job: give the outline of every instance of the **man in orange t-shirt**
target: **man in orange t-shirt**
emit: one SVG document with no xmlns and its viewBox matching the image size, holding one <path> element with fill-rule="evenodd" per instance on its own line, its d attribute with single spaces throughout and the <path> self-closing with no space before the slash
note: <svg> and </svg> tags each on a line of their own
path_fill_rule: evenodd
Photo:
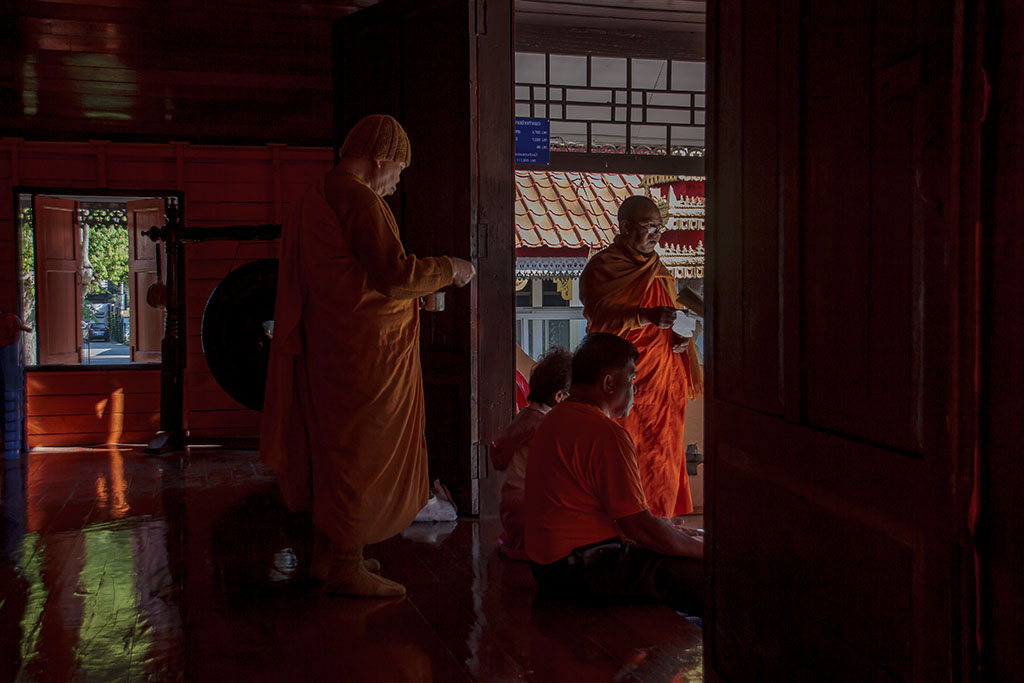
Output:
<svg viewBox="0 0 1024 683">
<path fill-rule="evenodd" d="M 680 611 L 700 615 L 704 533 L 680 528 L 650 512 L 640 478 L 635 447 L 629 433 L 612 419 L 628 416 L 633 403 L 638 351 L 633 344 L 611 333 L 594 333 L 585 338 L 573 357 L 573 379 L 568 398 L 549 412 L 534 435 L 527 464 L 525 500 L 525 540 L 532 571 L 542 592 L 589 602 L 660 601 Z"/>
</svg>

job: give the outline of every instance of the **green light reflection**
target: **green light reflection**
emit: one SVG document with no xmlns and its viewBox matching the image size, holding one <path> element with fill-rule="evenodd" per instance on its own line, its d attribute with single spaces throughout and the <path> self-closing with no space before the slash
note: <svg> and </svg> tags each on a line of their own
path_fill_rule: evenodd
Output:
<svg viewBox="0 0 1024 683">
<path fill-rule="evenodd" d="M 70 645 L 72 652 L 40 652 L 40 634 L 48 592 L 41 570 L 46 549 L 46 539 L 37 533 L 27 533 L 21 544 L 22 557 L 27 559 L 21 573 L 28 585 L 26 607 L 22 622 L 22 672 L 29 670 L 31 661 L 41 655 L 46 659 L 37 663 L 45 671 L 50 660 L 57 658 L 76 662 L 75 677 L 90 680 L 132 680 L 153 674 L 152 652 L 155 637 L 168 636 L 174 641 L 178 625 L 175 620 L 165 624 L 167 614 L 150 613 L 153 601 L 146 599 L 165 587 L 148 583 L 164 581 L 165 574 L 158 573 L 147 577 L 147 567 L 165 567 L 164 526 L 160 520 L 148 520 L 140 524 L 102 524 L 84 528 L 85 562 L 76 584 L 74 607 L 75 614 L 52 614 L 53 604 L 45 618 L 71 623 L 81 620 L 77 642 Z M 71 565 L 65 558 L 48 558 L 49 564 L 57 560 L 63 566 Z"/>
</svg>

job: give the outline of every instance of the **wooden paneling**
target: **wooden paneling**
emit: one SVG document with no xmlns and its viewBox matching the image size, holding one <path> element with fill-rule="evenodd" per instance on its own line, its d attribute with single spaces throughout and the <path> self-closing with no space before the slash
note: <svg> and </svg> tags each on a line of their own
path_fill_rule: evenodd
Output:
<svg viewBox="0 0 1024 683">
<path fill-rule="evenodd" d="M 986 52 L 985 68 L 994 89 L 986 105 L 987 117 L 983 125 L 985 148 L 985 175 L 982 219 L 973 238 L 982 244 L 984 283 L 981 324 L 982 447 L 976 456 L 981 478 L 978 486 L 976 535 L 981 555 L 981 641 L 983 670 L 988 680 L 998 681 L 1018 679 L 1024 669 L 1024 618 L 1024 592 L 1020 586 L 1024 560 L 1024 517 L 1021 513 L 1021 491 L 1024 487 L 1024 459 L 1021 455 L 1024 438 L 1024 392 L 1020 389 L 1024 370 L 1024 279 L 1021 268 L 1024 258 L 1024 195 L 1021 191 L 1021 180 L 1024 176 L 1024 52 L 1024 8 L 1018 2 L 985 3 L 989 10 L 987 37 L 995 38 L 993 49 Z"/>
<path fill-rule="evenodd" d="M 583 26 L 624 30 L 663 30 L 684 33 L 703 33 L 705 28 L 706 0 L 676 0 L 669 2 L 658 0 L 583 0 L 515 0 L 516 14 L 524 23 L 563 27 L 567 29 Z"/>
<path fill-rule="evenodd" d="M 138 0 L 10 0 L 0 10 L 0 23 L 4 28 L 6 50 L 0 55 L 0 129 L 32 139 L 188 140 L 194 142 L 329 144 L 331 133 L 330 58 L 330 22 L 374 1 L 370 0 L 316 0 L 298 5 L 267 0 L 240 3 L 227 0 L 176 0 L 156 7 Z"/>
<path fill-rule="evenodd" d="M 791 680 L 958 680 L 971 658 L 973 605 L 959 590 L 970 587 L 973 568 L 966 503 L 977 442 L 969 422 L 973 410 L 974 342 L 979 270 L 971 245 L 978 216 L 968 199 L 980 184 L 977 165 L 960 152 L 977 148 L 978 95 L 983 87 L 979 70 L 962 68 L 978 48 L 962 41 L 971 24 L 959 1 L 893 0 L 877 3 L 724 0 L 709 7 L 708 290 L 707 505 L 709 595 L 705 668 L 713 680 L 746 681 L 774 673 L 783 662 Z"/>
<path fill-rule="evenodd" d="M 15 186 L 87 190 L 96 189 L 117 192 L 141 191 L 148 195 L 184 190 L 186 225 L 200 227 L 249 223 L 273 223 L 284 219 L 291 203 L 301 195 L 307 185 L 332 167 L 332 153 L 327 148 L 292 148 L 280 145 L 245 147 L 107 143 L 101 144 L 24 142 L 8 138 L 0 141 L 0 197 L 11 197 Z M 258 413 L 246 409 L 226 395 L 209 373 L 199 340 L 205 303 L 220 280 L 236 267 L 251 260 L 277 257 L 276 242 L 210 242 L 190 244 L 186 247 L 187 363 L 185 382 L 186 423 L 194 437 L 215 436 L 252 437 L 258 433 Z M 33 444 L 42 445 L 40 432 L 56 430 L 44 438 L 47 445 L 73 445 L 102 442 L 110 436 L 105 423 L 94 415 L 94 405 L 111 393 L 104 378 L 110 371 L 89 370 L 70 374 L 74 381 L 47 385 L 65 393 L 69 400 L 49 401 L 33 415 Z M 8 310 L 19 310 L 13 262 L 0 272 L 0 299 Z M 148 418 L 125 417 L 123 441 L 148 441 L 156 430 Z M 0 242 L 15 243 L 13 209 L 7 199 L 7 214 L 0 216 Z M 159 387 L 159 370 L 141 372 L 155 397 Z M 132 371 L 122 375 L 135 382 L 140 373 Z M 129 402 L 126 415 L 138 415 Z M 42 394 L 30 391 L 30 412 L 34 396 Z M 84 409 L 76 405 L 80 395 Z M 50 374 L 32 373 L 33 378 Z"/>
<path fill-rule="evenodd" d="M 809 50 L 821 56 L 809 69 L 806 118 L 808 142 L 807 173 L 808 185 L 806 250 L 820 257 L 809 260 L 805 284 L 807 360 L 816 370 L 808 376 L 807 396 L 808 416 L 813 423 L 914 453 L 922 449 L 924 303 L 926 298 L 923 261 L 940 221 L 921 200 L 923 179 L 917 177 L 920 159 L 945 153 L 938 128 L 944 122 L 934 114 L 932 95 L 924 86 L 924 58 L 918 33 L 894 27 L 917 26 L 925 11 L 910 3 L 884 3 L 874 21 L 869 6 L 851 7 L 839 16 L 830 11 L 810 12 Z M 835 189 L 841 187 L 851 201 L 836 201 Z M 889 27 L 872 41 L 871 31 L 875 27 Z"/>
<path fill-rule="evenodd" d="M 54 313 L 37 320 L 39 361 L 44 364 L 76 364 L 81 361 L 82 331 L 80 324 L 82 317 L 82 280 L 80 270 L 83 264 L 81 235 L 77 214 L 78 204 L 75 200 L 36 195 L 33 199 L 35 234 L 35 263 L 38 309 Z"/>
<path fill-rule="evenodd" d="M 338 22 L 336 36 L 336 140 L 341 140 L 354 122 L 369 113 L 391 113 L 403 124 L 412 142 L 413 161 L 396 193 L 390 199 L 408 252 L 424 256 L 448 255 L 474 260 L 479 276 L 467 288 L 448 290 L 444 313 L 421 315 L 421 337 L 430 475 L 441 478 L 453 492 L 460 510 L 479 513 L 479 481 L 485 473 L 486 445 L 513 413 L 512 393 L 514 300 L 511 296 L 514 264 L 512 110 L 512 8 L 508 0 L 475 3 L 468 0 L 389 0 Z M 382 57 L 367 65 L 365 54 L 378 51 Z"/>
<path fill-rule="evenodd" d="M 29 371 L 27 381 L 28 442 L 30 447 L 147 442 L 158 428 L 159 408 L 159 369 L 144 370 L 107 370 Z"/>
<path fill-rule="evenodd" d="M 148 290 L 159 282 L 158 271 L 165 272 L 166 265 L 163 247 L 157 245 L 142 234 L 146 230 L 164 224 L 165 201 L 162 197 L 129 202 L 126 206 L 128 233 L 128 288 L 130 300 L 134 302 L 130 336 L 130 355 L 132 362 L 159 362 L 161 357 L 161 341 L 164 335 L 165 319 L 163 307 L 154 307 L 149 303 Z"/>
</svg>

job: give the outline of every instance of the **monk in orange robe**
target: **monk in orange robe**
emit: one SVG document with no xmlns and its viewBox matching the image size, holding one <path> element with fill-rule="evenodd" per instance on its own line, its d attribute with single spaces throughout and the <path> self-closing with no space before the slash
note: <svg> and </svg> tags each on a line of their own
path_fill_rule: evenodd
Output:
<svg viewBox="0 0 1024 683">
<path fill-rule="evenodd" d="M 580 283 L 583 312 L 588 322 L 588 333 L 603 332 L 615 334 L 633 343 L 641 353 L 637 368 L 635 407 L 629 416 L 620 420 L 636 445 L 642 485 L 652 514 L 663 518 L 693 512 L 685 463 L 684 425 L 686 402 L 703 392 L 701 369 L 692 340 L 678 336 L 671 329 L 679 308 L 674 280 L 655 251 L 663 229 L 660 211 L 652 200 L 644 196 L 632 196 L 623 201 L 618 212 L 620 234 L 611 245 L 593 256 L 582 273 Z"/>
<path fill-rule="evenodd" d="M 284 499 L 292 510 L 311 510 L 316 532 L 311 577 L 326 581 L 328 593 L 361 596 L 395 596 L 405 594 L 404 586 L 373 573 L 380 564 L 362 557 L 363 546 L 384 540 L 408 526 L 428 499 L 428 482 L 423 389 L 419 347 L 419 298 L 446 286 L 467 284 L 476 272 L 471 262 L 451 257 L 418 258 L 404 251 L 393 214 L 382 198 L 392 193 L 411 158 L 409 140 L 397 120 L 376 114 L 358 121 L 342 144 L 340 163 L 301 197 L 283 228 L 273 337 L 261 426 L 261 458 L 275 470 Z"/>
</svg>

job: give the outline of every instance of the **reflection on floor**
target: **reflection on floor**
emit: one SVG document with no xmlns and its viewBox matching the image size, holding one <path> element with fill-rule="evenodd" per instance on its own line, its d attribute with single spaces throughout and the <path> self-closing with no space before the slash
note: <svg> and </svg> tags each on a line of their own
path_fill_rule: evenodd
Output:
<svg viewBox="0 0 1024 683">
<path fill-rule="evenodd" d="M 33 453 L 26 462 L 6 462 L 1 493 L 3 512 L 0 566 L 0 680 L 407 681 L 698 681 L 701 677 L 701 631 L 681 616 L 661 606 L 582 609 L 537 600 L 527 566 L 499 557 L 495 544 L 498 528 L 494 521 L 417 525 L 404 535 L 367 549 L 384 565 L 384 573 L 408 586 L 407 599 L 386 601 L 328 598 L 302 577 L 310 540 L 309 526 L 284 509 L 269 473 L 250 451 L 192 447 L 187 453 L 156 458 L 131 449 L 57 450 Z"/>
</svg>

